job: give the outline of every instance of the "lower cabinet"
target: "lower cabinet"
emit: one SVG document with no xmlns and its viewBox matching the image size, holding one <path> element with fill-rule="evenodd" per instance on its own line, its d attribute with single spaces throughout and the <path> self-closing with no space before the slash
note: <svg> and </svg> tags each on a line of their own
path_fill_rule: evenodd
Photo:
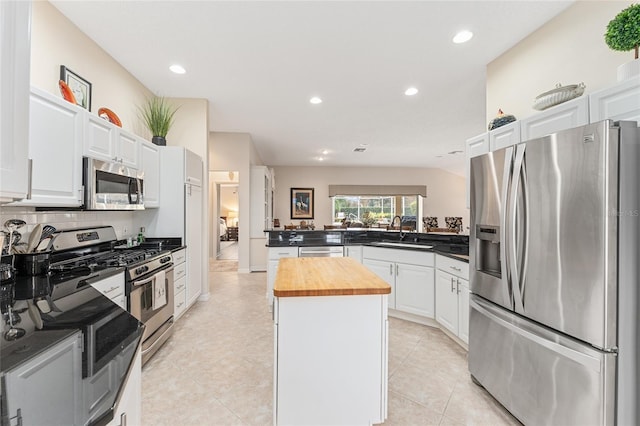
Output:
<svg viewBox="0 0 640 426">
<path fill-rule="evenodd" d="M 187 280 L 186 265 L 186 249 L 181 249 L 173 254 L 174 264 L 174 319 L 178 319 L 185 311 L 187 306 L 186 291 Z"/>
<path fill-rule="evenodd" d="M 435 287 L 436 297 L 436 321 L 441 325 L 463 341 L 468 344 L 469 322 L 469 297 L 468 264 L 444 256 L 436 255 L 436 264 L 437 268 L 435 273 L 436 279 Z"/>
<path fill-rule="evenodd" d="M 266 297 L 270 307 L 272 304 L 274 299 L 273 290 L 278 266 L 280 258 L 298 257 L 298 247 L 269 247 L 268 252 L 267 277 L 267 288 Z"/>
<path fill-rule="evenodd" d="M 344 246 L 344 256 L 356 259 L 358 262 L 362 263 L 363 259 L 362 255 L 363 251 L 363 246 L 355 245 L 346 245 L 348 246 Z"/>
<path fill-rule="evenodd" d="M 142 425 L 141 391 L 142 393 L 141 382 L 141 355 L 139 349 L 136 354 L 132 368 L 124 386 L 117 405 L 114 412 L 114 418 L 107 426 L 117 426 L 138 425 Z"/>
<path fill-rule="evenodd" d="M 3 408 L 3 426 L 6 414 L 9 425 L 69 425 L 80 424 L 84 422 L 82 406 L 82 334 L 78 332 L 66 338 L 32 359 L 5 373 L 4 382 L 6 404 Z"/>
<path fill-rule="evenodd" d="M 95 288 L 110 299 L 124 310 L 127 310 L 127 304 L 125 292 L 125 281 L 124 272 L 120 273 L 91 284 Z"/>
<path fill-rule="evenodd" d="M 435 315 L 434 264 L 434 253 L 425 251 L 380 248 L 365 246 L 363 250 L 363 265 L 367 266 L 370 270 L 390 284 L 392 290 L 389 296 L 389 308 L 433 319 Z"/>
</svg>

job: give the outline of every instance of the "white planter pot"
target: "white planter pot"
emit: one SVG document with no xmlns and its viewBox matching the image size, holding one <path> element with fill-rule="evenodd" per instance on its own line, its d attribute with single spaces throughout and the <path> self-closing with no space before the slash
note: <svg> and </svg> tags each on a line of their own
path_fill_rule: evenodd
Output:
<svg viewBox="0 0 640 426">
<path fill-rule="evenodd" d="M 619 82 L 630 78 L 637 75 L 640 75 L 640 59 L 636 59 L 632 61 L 621 65 L 617 68 L 617 79 Z"/>
</svg>

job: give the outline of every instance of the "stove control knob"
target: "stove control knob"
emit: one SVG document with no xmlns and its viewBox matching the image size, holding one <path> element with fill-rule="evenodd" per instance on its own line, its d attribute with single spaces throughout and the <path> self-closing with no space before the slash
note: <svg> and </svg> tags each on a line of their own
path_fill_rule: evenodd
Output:
<svg viewBox="0 0 640 426">
<path fill-rule="evenodd" d="M 135 271 L 137 275 L 143 274 L 149 270 L 149 267 L 147 266 L 143 266 L 136 268 L 136 270 Z"/>
<path fill-rule="evenodd" d="M 160 258 L 160 263 L 163 264 L 171 261 L 171 257 L 169 256 L 165 257 L 164 256 L 161 260 Z"/>
</svg>

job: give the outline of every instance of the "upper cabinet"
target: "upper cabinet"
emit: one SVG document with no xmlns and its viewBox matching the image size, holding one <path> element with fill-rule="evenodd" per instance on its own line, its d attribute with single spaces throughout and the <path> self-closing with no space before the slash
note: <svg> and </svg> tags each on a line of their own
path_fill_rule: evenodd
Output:
<svg viewBox="0 0 640 426">
<path fill-rule="evenodd" d="M 521 127 L 520 132 L 522 142 L 557 132 L 562 130 L 581 126 L 589 123 L 589 97 L 583 96 L 553 107 L 525 119 L 521 120 Z"/>
<path fill-rule="evenodd" d="M 81 205 L 83 200 L 82 187 L 82 146 L 85 110 L 49 93 L 32 87 L 30 97 L 30 118 L 28 151 L 31 162 L 31 188 L 29 196 L 13 204 L 28 206 L 51 207 L 76 207 Z"/>
<path fill-rule="evenodd" d="M 31 4 L 27 1 L 0 1 L 0 203 L 8 202 L 26 197 L 29 189 L 29 172 L 28 149 L 29 113 L 30 62 L 30 47 L 31 43 L 30 32 Z"/>
<path fill-rule="evenodd" d="M 87 114 L 87 123 L 84 144 L 84 155 L 88 157 L 110 162 L 117 162 L 135 169 L 139 168 L 139 161 L 140 151 L 138 137 L 93 114 Z"/>
<path fill-rule="evenodd" d="M 490 150 L 493 151 L 511 146 L 521 142 L 520 127 L 520 121 L 516 121 L 493 130 L 489 132 Z"/>
<path fill-rule="evenodd" d="M 144 171 L 143 184 L 144 204 L 145 208 L 155 208 L 159 207 L 160 199 L 160 155 L 158 146 L 148 142 L 140 140 L 139 146 L 140 148 L 140 170 Z"/>
<path fill-rule="evenodd" d="M 590 121 L 595 122 L 607 119 L 637 121 L 640 125 L 640 75 L 626 80 L 612 87 L 590 94 L 589 98 L 590 102 Z"/>
</svg>

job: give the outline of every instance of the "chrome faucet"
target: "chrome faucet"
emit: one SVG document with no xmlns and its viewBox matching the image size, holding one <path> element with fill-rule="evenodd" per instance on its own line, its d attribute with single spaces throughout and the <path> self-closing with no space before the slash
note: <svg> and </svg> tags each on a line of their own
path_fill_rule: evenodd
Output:
<svg viewBox="0 0 640 426">
<path fill-rule="evenodd" d="M 402 225 L 402 220 L 400 216 L 398 215 L 392 219 L 391 225 L 393 229 L 395 227 L 394 222 L 395 224 L 396 218 L 399 220 L 398 226 L 401 231 Z"/>
</svg>

